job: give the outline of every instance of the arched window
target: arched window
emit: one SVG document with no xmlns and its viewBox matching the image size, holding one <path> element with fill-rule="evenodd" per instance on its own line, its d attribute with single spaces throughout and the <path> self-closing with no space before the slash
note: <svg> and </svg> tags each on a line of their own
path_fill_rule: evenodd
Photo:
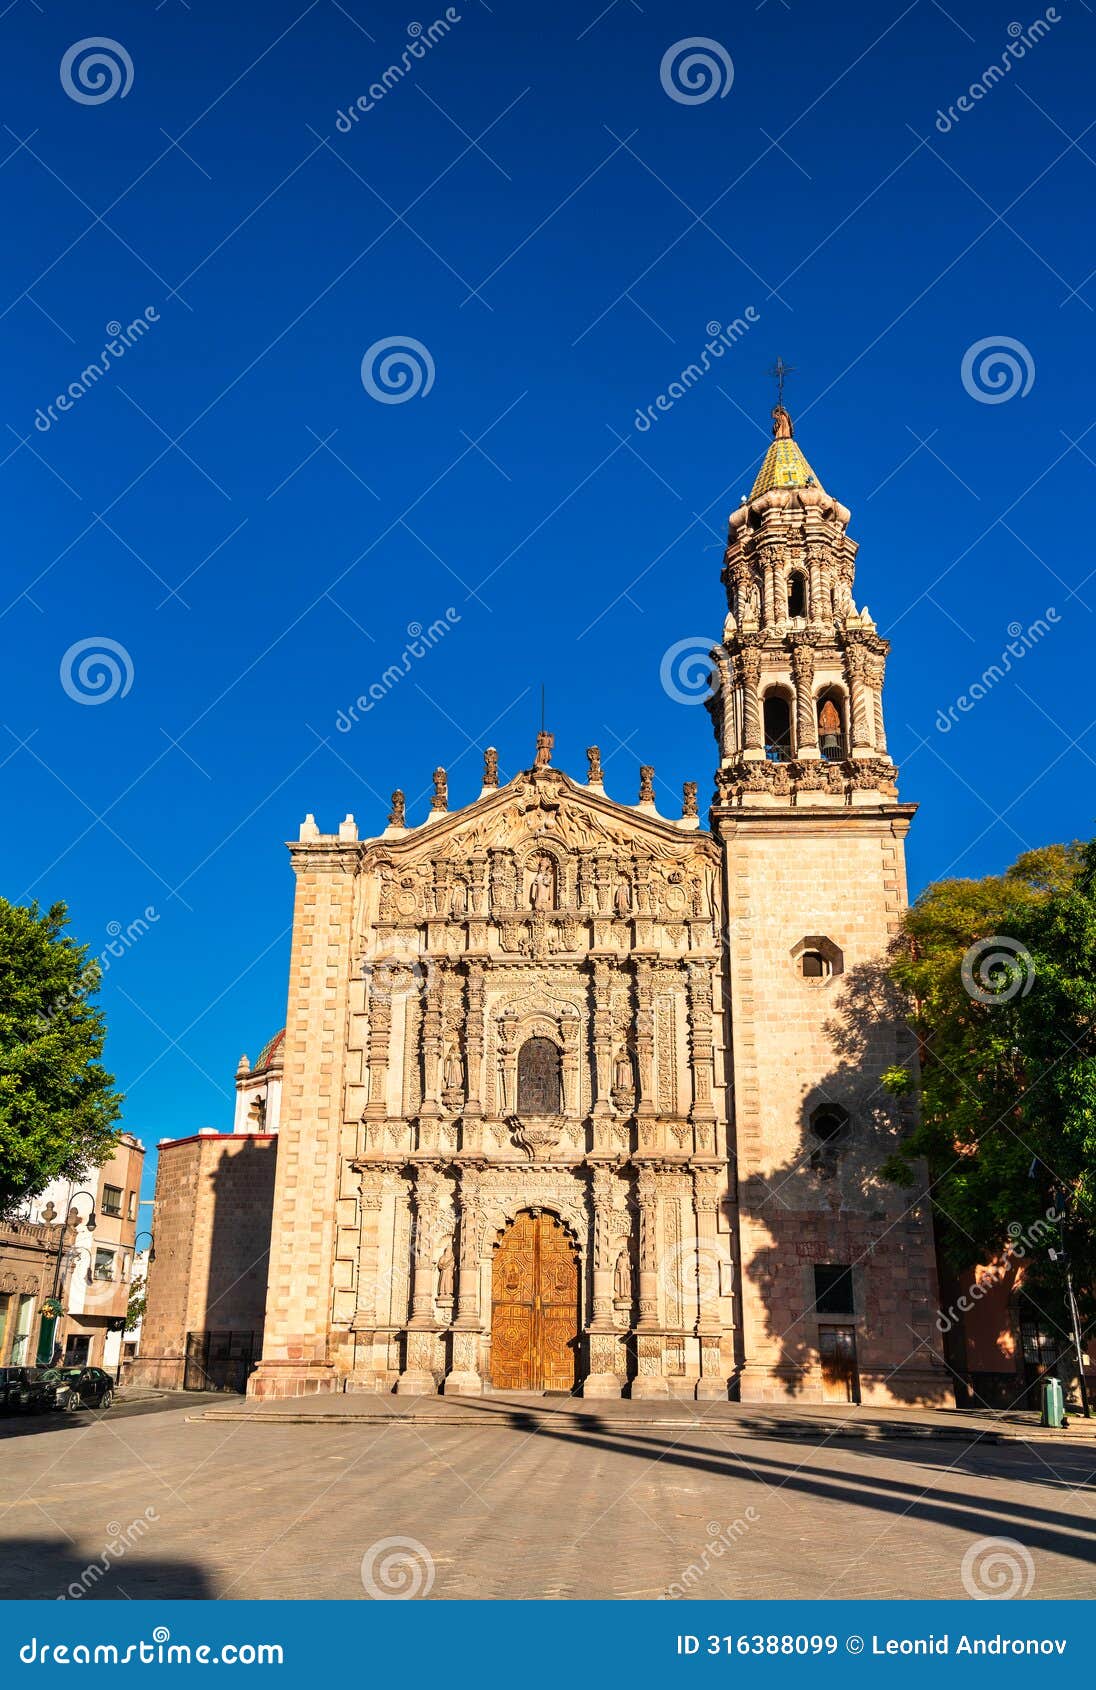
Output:
<svg viewBox="0 0 1096 1690">
<path fill-rule="evenodd" d="M 772 692 L 765 697 L 763 714 L 766 757 L 771 761 L 779 762 L 791 760 L 792 755 L 791 715 L 789 701 L 782 693 Z"/>
<path fill-rule="evenodd" d="M 842 704 L 840 697 L 831 693 L 825 695 L 819 700 L 818 713 L 818 728 L 819 748 L 823 758 L 832 761 L 842 761 L 847 755 Z"/>
<path fill-rule="evenodd" d="M 521 1046 L 518 1056 L 518 1113 L 524 1115 L 558 1115 L 561 1109 L 560 1050 L 551 1039 L 544 1037 L 531 1037 Z"/>
<path fill-rule="evenodd" d="M 806 617 L 807 611 L 807 601 L 806 578 L 800 571 L 793 571 L 788 578 L 788 618 Z"/>
</svg>

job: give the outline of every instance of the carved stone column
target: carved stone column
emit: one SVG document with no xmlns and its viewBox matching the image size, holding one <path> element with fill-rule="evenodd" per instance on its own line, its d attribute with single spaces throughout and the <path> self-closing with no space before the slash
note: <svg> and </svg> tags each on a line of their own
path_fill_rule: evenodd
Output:
<svg viewBox="0 0 1096 1690">
<path fill-rule="evenodd" d="M 698 1315 L 696 1330 L 700 1342 L 701 1372 L 696 1388 L 697 1399 L 725 1399 L 727 1394 L 726 1380 L 723 1375 L 720 1347 L 721 1326 L 719 1301 L 722 1253 L 719 1246 L 717 1220 L 719 1202 L 725 1178 L 717 1168 L 698 1167 L 693 1170 L 693 1203 L 697 1235 Z"/>
<path fill-rule="evenodd" d="M 875 750 L 877 755 L 882 756 L 887 755 L 887 746 L 882 701 L 882 692 L 885 670 L 885 656 L 881 654 L 874 654 L 868 659 L 867 680 L 872 690 L 871 694 L 875 733 Z"/>
<path fill-rule="evenodd" d="M 851 705 L 851 748 L 853 758 L 871 756 L 870 704 L 866 680 L 867 654 L 860 645 L 852 645 L 846 649 L 846 663 L 849 682 Z"/>
<path fill-rule="evenodd" d="M 479 1303 L 479 1277 L 478 1238 L 480 1221 L 481 1173 L 478 1166 L 466 1165 L 461 1168 L 458 1187 L 458 1296 L 456 1317 L 451 1330 L 450 1368 L 443 1385 L 443 1395 L 477 1395 L 482 1393 L 483 1381 L 478 1368 L 478 1358 L 482 1320 Z"/>
<path fill-rule="evenodd" d="M 437 1328 L 434 1313 L 435 1254 L 439 1242 L 443 1184 L 440 1168 L 430 1163 L 418 1163 L 415 1168 L 414 1195 L 412 1311 L 408 1326 L 406 1363 L 395 1388 L 399 1394 L 433 1394 L 436 1389 L 434 1372 Z"/>
<path fill-rule="evenodd" d="M 763 737 L 759 687 L 761 668 L 760 654 L 752 648 L 747 648 L 738 654 L 739 681 L 742 689 L 744 754 L 748 758 L 760 759 L 763 755 Z"/>
<path fill-rule="evenodd" d="M 443 1032 L 443 1003 L 447 968 L 443 963 L 436 961 L 429 966 L 423 1004 L 422 1028 L 423 1094 L 420 1110 L 420 1116 L 435 1117 L 441 1114 L 440 1096 Z"/>
<path fill-rule="evenodd" d="M 638 1090 L 636 1117 L 653 1117 L 657 1112 L 655 1093 L 654 988 L 652 962 L 640 956 L 634 963 L 635 1017 L 635 1044 Z"/>
<path fill-rule="evenodd" d="M 761 561 L 763 604 L 763 625 L 772 628 L 778 620 L 783 622 L 783 616 L 778 617 L 776 613 L 776 585 L 780 553 L 777 547 L 770 544 L 761 548 Z"/>
<path fill-rule="evenodd" d="M 798 644 L 793 648 L 792 663 L 796 693 L 797 755 L 799 759 L 805 761 L 818 759 L 817 723 L 814 704 L 813 687 L 815 656 L 813 648 L 805 644 Z"/>
<path fill-rule="evenodd" d="M 466 1099 L 464 1107 L 465 1122 L 476 1121 L 483 1113 L 482 1088 L 485 1031 L 484 1020 L 485 994 L 483 963 L 472 962 L 468 966 L 466 980 L 465 1046 L 466 1054 Z"/>
<path fill-rule="evenodd" d="M 639 1318 L 636 1328 L 637 1372 L 631 1387 L 631 1397 L 669 1397 L 669 1385 L 663 1370 L 663 1341 L 659 1321 L 658 1254 L 658 1184 L 656 1172 L 652 1166 L 644 1164 L 639 1167 L 636 1183 L 639 1241 Z"/>
<path fill-rule="evenodd" d="M 596 1093 L 593 1108 L 593 1115 L 598 1118 L 611 1116 L 612 1112 L 611 1096 L 613 1051 L 612 1045 L 611 985 L 613 974 L 612 966 L 605 960 L 597 958 L 593 964 L 593 1013 L 592 1018 Z"/>
<path fill-rule="evenodd" d="M 818 624 L 828 619 L 827 609 L 830 598 L 824 585 L 823 570 L 825 553 L 818 546 L 811 546 L 808 550 L 808 561 L 809 621 L 813 624 Z"/>
<path fill-rule="evenodd" d="M 392 1010 L 391 997 L 387 991 L 382 990 L 368 997 L 369 1021 L 368 1065 L 368 1100 L 363 1117 L 370 1120 L 383 1120 L 387 1113 L 386 1097 Z"/>
<path fill-rule="evenodd" d="M 693 1123 L 715 1120 L 714 1079 L 712 968 L 709 962 L 694 961 L 686 965 L 690 1054 L 693 1079 L 693 1094 L 691 1117 Z"/>
<path fill-rule="evenodd" d="M 591 1171 L 590 1196 L 593 1211 L 592 1294 L 592 1318 L 589 1330 L 589 1372 L 582 1384 L 582 1395 L 589 1397 L 614 1398 L 621 1397 L 625 1380 L 625 1364 L 621 1338 L 613 1321 L 614 1235 L 612 1224 L 613 1200 L 620 1183 L 612 1166 L 595 1165 Z"/>
</svg>

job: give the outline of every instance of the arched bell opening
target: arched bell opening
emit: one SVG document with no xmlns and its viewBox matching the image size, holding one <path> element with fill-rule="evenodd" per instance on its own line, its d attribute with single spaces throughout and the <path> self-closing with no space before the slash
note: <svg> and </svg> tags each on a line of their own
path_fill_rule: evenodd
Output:
<svg viewBox="0 0 1096 1690">
<path fill-rule="evenodd" d="M 844 700 L 841 694 L 835 690 L 830 690 L 820 695 L 817 708 L 819 750 L 823 759 L 835 762 L 843 761 L 847 755 L 847 739 L 844 709 Z"/>
<path fill-rule="evenodd" d="M 788 618 L 805 618 L 807 614 L 807 583 L 805 575 L 801 571 L 795 570 L 789 575 L 787 585 L 787 610 Z"/>
<path fill-rule="evenodd" d="M 560 1047 L 551 1039 L 543 1036 L 534 1036 L 525 1040 L 518 1053 L 517 1078 L 517 1113 L 522 1116 L 556 1116 L 562 1112 L 562 1063 Z"/>
<path fill-rule="evenodd" d="M 792 711 L 790 699 L 782 692 L 774 691 L 767 694 L 764 700 L 763 715 L 765 754 L 768 760 L 776 762 L 790 761 L 793 755 L 792 726 Z"/>
</svg>

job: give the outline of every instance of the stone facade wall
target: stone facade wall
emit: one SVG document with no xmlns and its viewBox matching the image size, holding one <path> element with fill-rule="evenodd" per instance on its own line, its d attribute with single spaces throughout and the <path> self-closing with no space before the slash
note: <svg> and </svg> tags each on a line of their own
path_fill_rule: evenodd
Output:
<svg viewBox="0 0 1096 1690">
<path fill-rule="evenodd" d="M 129 1382 L 179 1390 L 184 1384 L 186 1334 L 219 1331 L 254 1334 L 256 1355 L 261 1353 L 278 1140 L 273 1136 L 201 1134 L 189 1139 L 163 1143 L 159 1150 L 154 1215 L 155 1261 L 150 1264 L 146 1312 L 142 1324 L 141 1351 L 128 1374 Z"/>
<path fill-rule="evenodd" d="M 908 1039 L 880 966 L 905 904 L 904 838 L 912 811 L 904 806 L 810 813 L 794 810 L 735 811 L 722 825 L 726 856 L 728 943 L 734 1075 L 734 1136 L 739 1194 L 740 1279 L 743 1311 L 741 1393 L 744 1400 L 820 1399 L 819 1330 L 826 1324 L 854 1324 L 863 1401 L 936 1401 L 947 1393 L 935 1323 L 938 1302 L 928 1201 L 885 1184 L 876 1172 L 902 1127 L 901 1115 L 878 1081 L 884 1068 L 910 1059 Z M 814 1266 L 852 1264 L 855 1308 L 846 1321 L 814 1311 Z M 802 978 L 796 953 L 806 939 L 829 941 L 841 970 L 821 979 Z M 812 1112 L 833 1103 L 849 1113 L 848 1130 L 831 1147 L 810 1130 Z"/>
</svg>

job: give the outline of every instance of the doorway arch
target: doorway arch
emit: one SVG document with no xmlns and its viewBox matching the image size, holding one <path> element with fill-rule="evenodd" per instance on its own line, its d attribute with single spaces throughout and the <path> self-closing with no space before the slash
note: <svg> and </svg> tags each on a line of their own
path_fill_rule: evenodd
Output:
<svg viewBox="0 0 1096 1690">
<path fill-rule="evenodd" d="M 577 1250 L 571 1235 L 556 1215 L 542 1209 L 522 1209 L 498 1236 L 492 1265 L 491 1384 L 497 1390 L 524 1391 L 574 1391 L 577 1379 L 579 1315 L 579 1275 Z"/>
</svg>

